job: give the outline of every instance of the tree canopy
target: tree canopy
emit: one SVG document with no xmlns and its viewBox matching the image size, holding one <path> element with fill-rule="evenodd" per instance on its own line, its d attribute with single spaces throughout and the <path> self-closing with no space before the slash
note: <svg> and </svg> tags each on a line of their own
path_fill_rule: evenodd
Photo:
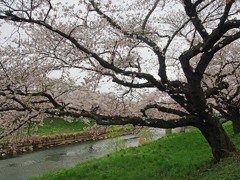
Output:
<svg viewBox="0 0 240 180">
<path fill-rule="evenodd" d="M 209 98 L 216 97 L 224 92 L 231 86 L 221 78 L 210 86 L 205 85 L 207 77 L 213 77 L 216 72 L 210 71 L 211 63 L 225 50 L 226 59 L 222 59 L 223 64 L 227 63 L 227 58 L 231 56 L 231 50 L 227 47 L 240 39 L 239 1 L 229 0 L 179 0 L 167 1 L 163 0 L 113 1 L 82 0 L 63 3 L 50 0 L 32 1 L 12 0 L 8 1 L 0 0 L 0 19 L 3 27 L 10 25 L 15 28 L 12 34 L 6 39 L 1 47 L 1 66 L 0 104 L 1 120 L 12 128 L 7 132 L 12 132 L 30 120 L 47 114 L 59 116 L 80 117 L 93 117 L 98 124 L 106 125 L 130 123 L 134 125 L 168 128 L 188 126 L 193 126 L 198 128 L 211 146 L 214 158 L 217 161 L 235 151 L 235 147 L 226 134 L 220 122 L 213 114 L 213 110 L 220 104 L 219 100 L 215 103 L 209 103 Z M 122 98 L 129 104 L 128 108 L 123 104 L 114 110 L 108 111 L 102 111 L 101 108 L 109 97 L 102 98 L 97 102 L 92 103 L 91 107 L 80 106 L 79 101 L 83 106 L 85 98 L 81 97 L 80 92 L 76 93 L 75 98 L 70 103 L 67 99 L 73 91 L 81 87 L 86 87 L 92 90 L 101 85 L 105 85 L 107 80 L 119 85 L 114 91 L 124 92 Z M 80 76 L 84 76 L 79 86 L 73 85 L 69 72 L 73 69 L 78 70 Z M 62 75 L 58 81 L 45 76 L 56 70 L 61 70 Z M 136 100 L 130 102 L 129 97 L 135 94 L 141 103 Z M 15 118 L 15 125 L 8 123 L 10 116 Z M 113 103 L 118 104 L 119 100 L 112 96 Z M 231 75 L 236 74 L 236 71 L 231 71 Z M 238 64 L 235 69 L 240 69 Z M 240 92 L 238 86 L 236 92 Z M 151 99 L 154 93 L 155 98 Z M 235 76 L 238 81 L 239 76 Z M 123 91 L 120 87 L 124 87 Z"/>
</svg>

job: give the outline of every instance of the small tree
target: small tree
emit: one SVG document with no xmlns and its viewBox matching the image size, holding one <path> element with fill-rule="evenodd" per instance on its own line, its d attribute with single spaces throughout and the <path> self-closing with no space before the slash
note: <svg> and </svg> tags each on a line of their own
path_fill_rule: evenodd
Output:
<svg viewBox="0 0 240 180">
<path fill-rule="evenodd" d="M 21 48 L 38 49 L 38 51 L 32 51 L 32 54 L 47 54 L 46 61 L 53 59 L 61 61 L 61 67 L 72 67 L 90 72 L 88 79 L 105 76 L 120 85 L 133 89 L 155 89 L 167 95 L 178 104 L 179 109 L 167 107 L 161 104 L 148 104 L 142 109 L 142 114 L 138 113 L 131 115 L 109 115 L 61 105 L 51 101 L 55 105 L 59 106 L 57 113 L 60 115 L 83 116 L 93 117 L 100 124 L 106 125 L 115 124 L 129 124 L 165 128 L 171 128 L 187 126 L 193 126 L 199 129 L 211 147 L 214 158 L 216 162 L 237 150 L 225 132 L 220 122 L 209 113 L 213 110 L 207 104 L 206 90 L 202 85 L 203 76 L 209 64 L 217 52 L 240 37 L 239 27 L 240 23 L 239 14 L 239 2 L 232 0 L 225 1 L 221 0 L 212 1 L 208 0 L 202 0 L 162 1 L 158 0 L 150 1 L 106 1 L 102 2 L 93 0 L 85 1 L 79 1 L 79 4 L 55 4 L 50 0 L 34 1 L 30 0 L 24 1 L 16 0 L 11 2 L 1 1 L 1 7 L 0 19 L 4 20 L 23 28 L 32 41 L 30 42 L 31 46 L 22 43 L 23 37 L 19 41 Z M 163 118 L 147 116 L 146 110 L 155 109 L 160 112 L 174 115 L 174 118 L 167 120 Z M 170 76 L 170 69 L 178 71 L 182 78 Z M 45 113 L 53 113 L 57 111 L 53 110 Z"/>
</svg>

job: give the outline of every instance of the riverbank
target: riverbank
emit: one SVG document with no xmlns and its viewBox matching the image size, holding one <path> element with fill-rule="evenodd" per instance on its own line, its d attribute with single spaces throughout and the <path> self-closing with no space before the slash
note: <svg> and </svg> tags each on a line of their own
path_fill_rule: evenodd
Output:
<svg viewBox="0 0 240 180">
<path fill-rule="evenodd" d="M 39 151 L 24 154 L 11 158 L 0 160 L 0 180 L 26 180 L 31 177 L 36 176 L 41 176 L 47 173 L 58 170 L 73 167 L 81 162 L 85 162 L 93 159 L 103 157 L 110 153 L 114 152 L 116 149 L 114 145 L 116 145 L 115 142 L 124 142 L 125 148 L 128 147 L 139 146 L 139 138 L 135 135 L 129 135 L 120 137 L 94 141 L 89 141 L 85 142 L 66 145 L 62 146 L 58 146 L 51 148 Z"/>
<path fill-rule="evenodd" d="M 46 180 L 51 179 L 61 180 L 68 179 L 76 180 L 85 179 L 99 179 L 97 180 L 106 179 L 129 179 L 127 180 L 136 179 L 239 179 L 240 175 L 239 173 L 240 169 L 239 165 L 240 159 L 239 155 L 223 161 L 216 165 L 214 165 L 212 158 L 211 151 L 207 143 L 199 131 L 195 130 L 187 133 L 174 134 L 160 139 L 154 142 L 135 148 L 131 148 L 117 152 L 102 158 L 79 164 L 73 168 L 57 171 L 35 179 L 42 179 Z M 227 123 L 225 127 L 232 141 L 240 148 L 240 135 L 233 135 L 231 123 Z"/>
<path fill-rule="evenodd" d="M 56 118 L 54 119 L 46 119 L 44 125 L 39 127 L 37 131 L 35 131 L 33 136 L 27 136 L 18 138 L 8 139 L 0 141 L 0 159 L 3 159 L 22 154 L 43 149 L 47 149 L 52 147 L 89 141 L 93 141 L 105 139 L 120 136 L 132 134 L 137 131 L 133 127 L 127 126 L 113 126 L 109 127 L 103 126 L 94 126 L 93 121 L 88 125 L 84 124 L 81 122 L 76 120 L 70 123 L 63 120 L 63 119 Z"/>
</svg>

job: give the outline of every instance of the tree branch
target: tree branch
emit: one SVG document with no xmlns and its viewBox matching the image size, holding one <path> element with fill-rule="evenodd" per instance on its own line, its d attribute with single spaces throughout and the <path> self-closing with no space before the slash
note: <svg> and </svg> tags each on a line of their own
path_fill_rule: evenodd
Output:
<svg viewBox="0 0 240 180">
<path fill-rule="evenodd" d="M 141 110 L 141 111 L 145 117 L 147 117 L 146 112 L 147 110 L 152 109 L 156 109 L 161 112 L 172 114 L 180 116 L 188 116 L 189 114 L 185 112 L 175 109 L 169 108 L 162 106 L 161 106 L 158 104 L 149 104 L 142 109 Z"/>
<path fill-rule="evenodd" d="M 151 8 L 146 16 L 142 25 L 142 30 L 144 35 L 144 31 L 146 27 L 146 25 L 147 24 L 149 17 L 150 19 L 151 14 L 153 13 L 157 6 L 160 0 L 156 0 L 154 3 L 153 7 Z"/>
<path fill-rule="evenodd" d="M 192 4 L 191 0 L 183 0 L 183 2 L 185 6 L 184 6 L 186 14 L 188 15 L 197 31 L 203 39 L 206 39 L 208 36 L 208 34 L 199 17 L 198 16 L 196 9 L 196 5 L 200 4 L 203 1 L 197 1 L 195 5 L 193 4 Z"/>
</svg>

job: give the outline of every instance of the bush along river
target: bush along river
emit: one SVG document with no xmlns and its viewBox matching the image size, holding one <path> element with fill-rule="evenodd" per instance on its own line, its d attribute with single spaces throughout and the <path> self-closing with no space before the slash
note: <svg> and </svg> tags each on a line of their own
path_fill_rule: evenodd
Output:
<svg viewBox="0 0 240 180">
<path fill-rule="evenodd" d="M 141 134 L 139 137 L 135 135 L 128 135 L 115 138 L 95 141 L 91 141 L 68 145 L 53 147 L 49 149 L 34 152 L 17 156 L 11 158 L 5 159 L 0 160 L 0 180 L 25 180 L 31 177 L 35 176 L 39 176 L 51 171 L 75 166 L 78 163 L 86 161 L 92 159 L 101 157 L 106 155 L 112 152 L 125 147 L 131 147 L 138 146 L 141 138 Z M 165 135 L 165 131 L 161 129 L 153 129 L 151 133 L 151 140 L 157 139 Z M 144 135 L 149 139 L 149 134 L 145 133 Z"/>
</svg>

